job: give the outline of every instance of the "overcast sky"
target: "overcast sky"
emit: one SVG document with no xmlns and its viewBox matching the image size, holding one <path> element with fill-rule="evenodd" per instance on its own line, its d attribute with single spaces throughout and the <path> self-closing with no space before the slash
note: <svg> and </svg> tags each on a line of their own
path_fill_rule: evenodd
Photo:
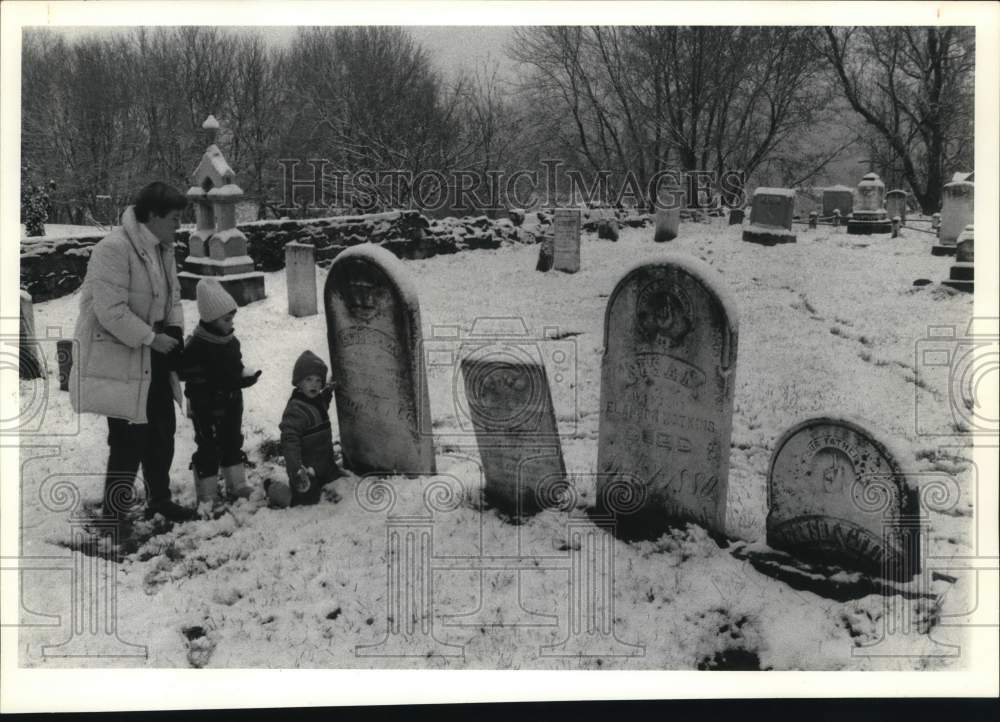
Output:
<svg viewBox="0 0 1000 722">
<path fill-rule="evenodd" d="M 463 67 L 474 69 L 484 61 L 489 63 L 498 62 L 504 74 L 512 72 L 514 64 L 506 58 L 505 45 L 512 36 L 513 30 L 512 26 L 407 26 L 413 36 L 431 55 L 439 68 L 448 74 Z M 93 34 L 102 34 L 126 32 L 132 28 L 120 27 L 64 27 L 48 28 L 72 38 Z M 296 28 L 291 26 L 276 27 L 256 27 L 245 29 L 261 31 L 276 43 L 286 43 L 294 35 Z"/>
</svg>

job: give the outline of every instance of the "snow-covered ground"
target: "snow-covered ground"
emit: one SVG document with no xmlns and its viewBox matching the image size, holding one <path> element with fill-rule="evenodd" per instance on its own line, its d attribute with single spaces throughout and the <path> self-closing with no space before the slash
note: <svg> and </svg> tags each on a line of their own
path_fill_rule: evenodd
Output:
<svg viewBox="0 0 1000 722">
<path fill-rule="evenodd" d="M 772 447 L 783 431 L 805 415 L 833 413 L 863 418 L 903 448 L 918 480 L 946 477 L 961 487 L 961 498 L 944 513 L 930 513 L 929 556 L 945 559 L 973 554 L 975 476 L 968 441 L 948 411 L 948 377 L 925 375 L 916 352 L 931 326 L 955 326 L 962 337 L 972 313 L 972 298 L 939 286 L 953 260 L 930 256 L 932 236 L 910 232 L 902 238 L 849 236 L 842 229 L 797 227 L 798 244 L 769 247 L 740 242 L 740 226 L 683 223 L 678 240 L 654 245 L 651 229 L 623 229 L 618 244 L 584 236 L 580 273 L 534 272 L 537 247 L 515 246 L 405 262 L 419 294 L 425 340 L 440 326 L 457 326 L 467 333 L 478 318 L 520 317 L 534 340 L 555 325 L 576 345 L 575 393 L 554 394 L 566 465 L 578 478 L 580 501 L 575 509 L 544 512 L 517 526 L 480 502 L 481 479 L 474 442 L 457 437 L 463 426 L 454 404 L 455 367 L 429 365 L 430 400 L 440 475 L 462 487 L 453 508 L 433 513 L 432 576 L 416 589 L 433 593 L 433 620 L 417 620 L 406 645 L 371 649 L 402 623 L 387 604 L 394 589 L 387 578 L 387 534 L 398 524 L 386 515 L 420 512 L 430 479 L 386 479 L 396 494 L 396 507 L 378 512 L 354 476 L 335 482 L 343 500 L 288 510 L 268 510 L 257 496 L 216 520 L 189 523 L 153 537 L 118 565 L 76 553 L 69 511 L 54 511 L 62 480 L 76 485 L 85 504 L 99 500 L 107 448 L 104 418 L 74 415 L 56 377 L 55 338 L 71 336 L 79 294 L 35 305 L 36 328 L 52 335 L 42 345 L 51 373 L 42 383 L 22 382 L 22 408 L 38 433 L 21 436 L 21 555 L 88 564 L 116 581 L 118 638 L 147 648 L 148 657 L 61 658 L 42 653 L 42 645 L 67 641 L 69 627 L 23 627 L 20 640 L 21 665 L 36 666 L 629 669 L 687 669 L 735 664 L 770 669 L 919 669 L 963 666 L 962 657 L 938 656 L 942 643 L 963 644 L 963 628 L 942 623 L 972 607 L 962 578 L 936 602 L 874 595 L 841 603 L 764 576 L 692 525 L 651 541 L 627 543 L 598 532 L 582 538 L 610 544 L 613 555 L 613 637 L 575 634 L 567 608 L 569 568 L 561 562 L 574 547 L 566 526 L 588 530 L 583 508 L 594 498 L 586 477 L 596 468 L 602 328 L 607 297 L 627 267 L 670 251 L 700 258 L 716 268 L 738 304 L 740 322 L 737 384 L 730 463 L 728 529 L 733 539 L 763 540 L 767 474 Z M 288 317 L 284 274 L 266 274 L 267 300 L 240 309 L 235 321 L 246 363 L 264 370 L 260 383 L 245 393 L 244 431 L 252 484 L 284 475 L 275 447 L 294 360 L 306 348 L 328 358 L 324 316 Z M 68 574 L 38 571 L 23 574 L 23 606 L 35 613 L 69 615 L 72 591 Z M 193 506 L 195 494 L 187 464 L 194 447 L 191 422 L 179 415 L 173 486 L 176 500 Z M 505 554 L 542 561 L 522 572 L 482 570 L 482 559 Z M 581 644 L 584 656 L 553 656 L 542 649 L 568 638 Z M 908 616 L 910 625 L 877 645 L 892 614 Z M 917 435 L 917 417 L 925 419 L 946 438 Z M 194 302 L 184 302 L 188 331 L 198 319 Z"/>
</svg>

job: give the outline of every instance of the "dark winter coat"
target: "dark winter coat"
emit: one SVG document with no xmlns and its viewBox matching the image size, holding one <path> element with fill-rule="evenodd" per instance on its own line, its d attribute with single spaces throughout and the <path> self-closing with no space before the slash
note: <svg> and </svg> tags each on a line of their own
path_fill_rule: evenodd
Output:
<svg viewBox="0 0 1000 722">
<path fill-rule="evenodd" d="M 221 336 L 213 332 L 203 324 L 199 324 L 186 342 L 181 357 L 179 375 L 185 382 L 185 395 L 189 398 L 193 414 L 205 413 L 220 414 L 235 401 L 242 401 L 242 389 L 251 385 L 258 379 L 254 376 L 243 377 L 244 368 L 239 340 L 232 334 Z"/>
<path fill-rule="evenodd" d="M 339 476 L 339 470 L 334 457 L 332 430 L 328 412 L 333 392 L 331 388 L 327 388 L 314 399 L 310 399 L 296 389 L 288 401 L 279 426 L 281 433 L 281 443 L 290 485 L 293 491 L 293 503 L 307 499 L 315 501 L 321 487 Z M 303 494 L 295 489 L 302 467 L 312 467 L 316 475 L 309 491 Z"/>
</svg>

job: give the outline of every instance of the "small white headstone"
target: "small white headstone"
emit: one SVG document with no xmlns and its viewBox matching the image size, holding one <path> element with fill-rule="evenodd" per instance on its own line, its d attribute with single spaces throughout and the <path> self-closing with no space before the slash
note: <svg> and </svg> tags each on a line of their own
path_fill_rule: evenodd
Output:
<svg viewBox="0 0 1000 722">
<path fill-rule="evenodd" d="M 303 317 L 317 314 L 317 303 L 315 257 L 315 247 L 309 244 L 290 242 L 285 245 L 285 265 L 289 315 L 296 317 Z"/>
<path fill-rule="evenodd" d="M 553 231 L 554 235 L 553 246 L 554 256 L 553 269 L 570 273 L 579 272 L 580 266 L 581 234 L 582 217 L 580 209 L 555 209 L 553 215 Z"/>
</svg>

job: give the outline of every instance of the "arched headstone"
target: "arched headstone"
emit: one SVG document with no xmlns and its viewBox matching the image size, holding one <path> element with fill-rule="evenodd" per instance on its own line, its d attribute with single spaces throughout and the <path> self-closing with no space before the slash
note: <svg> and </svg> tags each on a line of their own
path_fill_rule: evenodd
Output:
<svg viewBox="0 0 1000 722">
<path fill-rule="evenodd" d="M 598 462 L 598 505 L 617 512 L 619 526 L 628 534 L 655 536 L 672 522 L 694 521 L 721 535 L 724 531 L 738 335 L 736 308 L 711 266 L 685 256 L 670 256 L 636 266 L 619 281 L 607 303 L 602 366 Z"/>
<path fill-rule="evenodd" d="M 824 563 L 900 579 L 908 579 L 919 567 L 919 533 L 913 533 L 919 518 L 919 502 L 916 491 L 909 483 L 894 453 L 886 443 L 855 420 L 825 416 L 803 421 L 785 432 L 776 444 L 768 476 L 767 542 L 772 548 L 785 550 L 807 561 Z"/>
<path fill-rule="evenodd" d="M 336 387 L 336 407 L 345 466 L 358 473 L 378 471 L 409 474 L 436 473 L 424 363 L 418 298 L 401 261 L 381 247 L 366 244 L 353 247 L 339 254 L 331 266 L 324 290 L 324 302 L 331 367 Z"/>
</svg>

